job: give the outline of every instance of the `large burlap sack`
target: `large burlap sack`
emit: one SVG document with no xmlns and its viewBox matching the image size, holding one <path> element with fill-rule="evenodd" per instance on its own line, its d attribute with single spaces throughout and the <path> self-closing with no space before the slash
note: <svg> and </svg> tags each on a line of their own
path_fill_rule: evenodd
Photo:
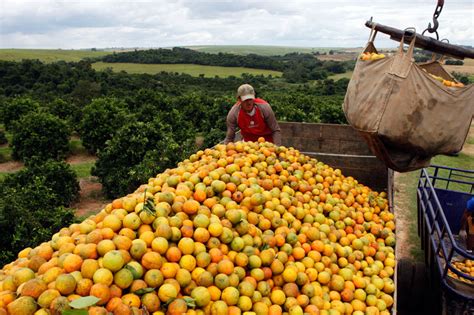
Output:
<svg viewBox="0 0 474 315">
<path fill-rule="evenodd" d="M 390 168 L 401 172 L 410 171 L 428 166 L 432 157 L 438 154 L 448 154 L 460 151 L 466 138 L 474 112 L 474 85 L 463 87 L 447 87 L 432 77 L 429 72 L 449 80 L 453 79 L 438 61 L 433 60 L 423 65 L 417 65 L 413 60 L 413 51 L 416 37 L 414 35 L 407 51 L 403 50 L 404 39 L 402 38 L 398 52 L 391 56 L 376 60 L 358 60 L 347 90 L 343 107 L 348 122 L 364 136 L 374 154 Z M 372 29 L 369 41 L 363 52 L 377 52 L 373 42 L 376 32 Z"/>
</svg>

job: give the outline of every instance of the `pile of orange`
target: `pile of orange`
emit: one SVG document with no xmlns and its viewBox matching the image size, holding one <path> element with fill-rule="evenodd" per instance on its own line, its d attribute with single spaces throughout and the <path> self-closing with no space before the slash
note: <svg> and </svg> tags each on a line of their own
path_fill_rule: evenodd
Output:
<svg viewBox="0 0 474 315">
<path fill-rule="evenodd" d="M 85 296 L 95 296 L 101 300 L 88 308 L 89 314 L 354 314 L 389 314 L 393 304 L 395 255 L 394 216 L 389 210 L 385 193 L 374 192 L 351 177 L 345 177 L 340 171 L 302 154 L 297 150 L 261 141 L 256 142 L 236 142 L 197 152 L 174 168 L 152 178 L 133 193 L 113 201 L 97 214 L 80 223 L 61 229 L 49 241 L 34 248 L 27 248 L 20 252 L 17 260 L 3 267 L 0 273 L 0 314 L 57 314 L 70 307 L 69 302 Z"/>
<path fill-rule="evenodd" d="M 385 54 L 380 54 L 373 52 L 364 52 L 360 54 L 359 59 L 363 61 L 367 61 L 374 60 L 382 59 L 386 57 Z"/>
</svg>

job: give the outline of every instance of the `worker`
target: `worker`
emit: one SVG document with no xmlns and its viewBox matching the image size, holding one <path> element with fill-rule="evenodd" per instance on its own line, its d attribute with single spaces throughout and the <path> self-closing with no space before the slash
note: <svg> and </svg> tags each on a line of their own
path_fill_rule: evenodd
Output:
<svg viewBox="0 0 474 315">
<path fill-rule="evenodd" d="M 281 145 L 281 134 L 279 126 L 274 113 L 270 105 L 265 100 L 255 97 L 255 90 L 250 84 L 242 84 L 237 91 L 237 101 L 230 110 L 227 116 L 227 134 L 224 143 L 234 142 L 237 127 L 239 127 L 244 141 L 256 141 L 262 136 L 266 141 L 271 142 L 277 145 Z"/>
<path fill-rule="evenodd" d="M 460 232 L 457 234 L 462 238 L 460 239 L 465 239 L 466 247 L 469 251 L 474 249 L 474 234 L 473 225 L 474 203 L 474 197 L 471 197 L 466 204 L 466 208 L 461 219 L 461 225 Z"/>
</svg>

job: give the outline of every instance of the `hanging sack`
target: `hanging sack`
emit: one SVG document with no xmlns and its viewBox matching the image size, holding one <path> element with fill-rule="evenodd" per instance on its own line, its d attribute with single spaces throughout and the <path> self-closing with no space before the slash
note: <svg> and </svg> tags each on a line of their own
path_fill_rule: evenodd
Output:
<svg viewBox="0 0 474 315">
<path fill-rule="evenodd" d="M 463 87 L 449 87 L 432 77 L 429 73 L 433 67 L 446 74 L 445 79 L 452 78 L 439 62 L 434 61 L 428 65 L 417 65 L 412 58 L 416 36 L 413 37 L 407 51 L 403 49 L 404 38 L 402 38 L 398 51 L 392 56 L 374 60 L 358 60 L 346 92 L 343 109 L 349 123 L 362 134 L 374 154 L 390 168 L 400 172 L 410 171 L 429 166 L 431 158 L 436 155 L 456 153 L 461 150 L 469 129 L 474 111 L 474 85 Z M 369 40 L 363 52 L 377 53 L 373 41 L 377 32 L 372 28 Z"/>
</svg>

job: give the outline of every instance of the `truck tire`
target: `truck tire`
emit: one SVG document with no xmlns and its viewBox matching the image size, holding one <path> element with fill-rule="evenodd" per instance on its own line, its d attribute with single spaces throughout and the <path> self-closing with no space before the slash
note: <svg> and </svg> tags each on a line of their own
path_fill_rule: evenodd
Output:
<svg viewBox="0 0 474 315">
<path fill-rule="evenodd" d="M 430 304 L 429 297 L 429 293 L 430 291 L 427 285 L 427 276 L 425 264 L 420 262 L 415 262 L 407 257 L 398 261 L 397 268 L 397 306 L 398 314 L 402 315 L 417 314 L 425 314 Z"/>
<path fill-rule="evenodd" d="M 427 300 L 429 291 L 430 291 L 427 285 L 427 277 L 425 264 L 417 261 L 414 265 L 414 271 L 412 287 L 412 301 L 416 301 L 413 303 L 414 310 L 417 312 L 422 313 L 428 305 Z"/>
<path fill-rule="evenodd" d="M 414 272 L 414 262 L 410 259 L 404 258 L 397 261 L 397 310 L 399 315 L 405 315 L 412 314 L 413 303 L 412 294 L 412 287 Z"/>
</svg>

